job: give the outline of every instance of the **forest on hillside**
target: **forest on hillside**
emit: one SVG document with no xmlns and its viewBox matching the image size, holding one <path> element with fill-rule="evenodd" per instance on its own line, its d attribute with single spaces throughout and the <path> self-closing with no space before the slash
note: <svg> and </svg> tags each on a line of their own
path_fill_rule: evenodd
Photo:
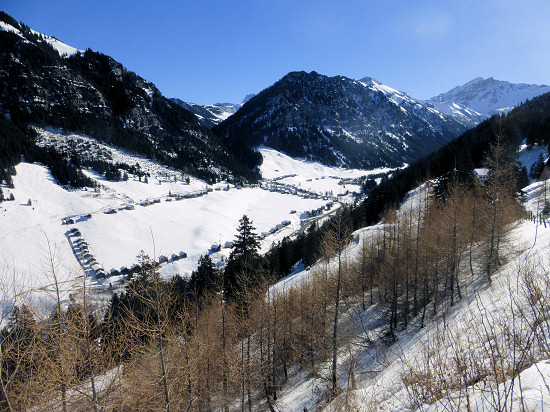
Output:
<svg viewBox="0 0 550 412">
<path fill-rule="evenodd" d="M 426 181 L 414 203 L 403 209 L 387 209 L 382 225 L 353 238 L 350 216 L 343 209 L 328 225 L 319 242 L 320 260 L 310 278 L 294 288 L 281 290 L 270 286 L 276 278 L 267 258 L 259 255 L 253 223 L 245 216 L 241 219 L 235 248 L 224 272 L 218 271 L 206 255 L 188 281 L 178 276 L 166 281 L 159 276 L 156 262 L 142 253 L 138 258 L 139 270 L 129 278 L 125 293 L 114 295 L 104 316 L 95 318 L 84 294 L 72 300 L 67 311 L 59 307 L 46 319 L 38 317 L 29 306 L 16 307 L 2 332 L 0 403 L 5 410 L 21 410 L 48 404 L 64 410 L 240 410 L 276 409 L 277 399 L 290 378 L 300 371 L 314 378 L 326 380 L 326 392 L 318 394 L 320 405 L 330 402 L 356 381 L 354 361 L 360 352 L 375 345 L 392 346 L 398 331 L 419 329 L 464 298 L 464 290 L 473 282 L 491 283 L 493 274 L 508 257 L 505 236 L 511 224 L 524 215 L 514 189 L 515 169 L 499 140 L 487 152 L 485 164 L 492 170 L 487 184 L 460 182 L 456 173 L 442 196 L 436 196 L 435 184 Z M 494 363 L 489 369 L 470 364 L 456 376 L 455 389 L 468 386 L 468 379 L 485 379 L 492 376 L 514 376 L 520 364 Z M 409 384 L 418 401 L 433 401 L 444 395 L 445 380 L 421 381 L 421 370 L 411 370 Z M 361 332 L 361 314 L 369 312 L 379 326 L 376 333 Z M 543 341 L 524 349 L 535 359 L 549 352 Z M 345 251 L 350 245 L 357 244 L 361 252 L 352 259 Z M 540 321 L 532 329 L 537 336 L 545 331 Z"/>
</svg>

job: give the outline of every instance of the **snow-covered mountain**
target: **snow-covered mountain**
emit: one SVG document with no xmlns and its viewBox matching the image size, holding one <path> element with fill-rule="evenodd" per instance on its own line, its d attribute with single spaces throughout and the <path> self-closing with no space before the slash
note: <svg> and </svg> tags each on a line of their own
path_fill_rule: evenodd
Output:
<svg viewBox="0 0 550 412">
<path fill-rule="evenodd" d="M 522 83 L 516 84 L 505 81 L 496 80 L 492 77 L 486 79 L 479 77 L 463 85 L 454 88 L 447 92 L 431 98 L 428 101 L 433 104 L 435 108 L 445 113 L 464 118 L 470 118 L 475 121 L 479 122 L 485 118 L 498 113 L 506 113 L 519 104 L 527 100 L 545 93 L 550 92 L 550 86 L 546 85 L 542 85 L 526 84 Z"/>
<path fill-rule="evenodd" d="M 243 103 L 238 104 L 226 103 L 218 103 L 210 105 L 200 105 L 193 103 L 188 103 L 176 98 L 170 99 L 175 103 L 195 114 L 201 123 L 205 126 L 211 128 L 223 121 L 236 112 L 242 107 Z"/>
<path fill-rule="evenodd" d="M 82 133 L 109 144 L 130 150 L 191 174 L 208 180 L 242 174 L 236 169 L 249 173 L 232 158 L 223 144 L 210 130 L 203 126 L 193 114 L 163 96 L 154 84 L 145 80 L 108 56 L 88 49 L 82 52 L 51 37 L 38 33 L 19 23 L 5 13 L 0 13 L 0 115 L 22 130 L 32 125 L 62 129 L 66 131 Z M 66 156 L 76 156 L 70 153 Z"/>
<path fill-rule="evenodd" d="M 413 161 L 435 150 L 465 130 L 467 126 L 435 109 L 432 105 L 413 99 L 405 93 L 390 88 L 370 78 L 355 80 L 341 76 L 329 77 L 313 72 L 292 72 L 245 103 L 239 111 L 213 129 L 233 150 L 238 159 L 240 149 L 263 145 L 274 148 L 291 156 L 318 161 L 331 165 L 365 168 L 388 166 L 396 166 Z"/>
<path fill-rule="evenodd" d="M 232 103 L 217 103 L 210 105 L 200 105 L 193 103 L 187 103 L 178 98 L 173 98 L 170 100 L 195 114 L 201 123 L 206 127 L 211 128 L 225 120 L 230 116 L 234 114 L 249 100 L 255 96 L 255 94 L 248 94 L 241 102 L 236 104 Z"/>
</svg>

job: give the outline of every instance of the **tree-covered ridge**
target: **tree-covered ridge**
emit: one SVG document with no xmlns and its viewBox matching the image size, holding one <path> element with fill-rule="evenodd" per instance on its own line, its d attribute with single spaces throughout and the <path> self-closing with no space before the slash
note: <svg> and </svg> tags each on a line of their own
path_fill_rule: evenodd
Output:
<svg viewBox="0 0 550 412">
<path fill-rule="evenodd" d="M 362 206 L 364 210 L 366 224 L 372 224 L 378 221 L 387 208 L 397 206 L 408 191 L 415 187 L 418 183 L 430 178 L 437 178 L 447 175 L 455 169 L 465 172 L 466 177 L 473 168 L 483 167 L 490 145 L 496 142 L 498 136 L 502 137 L 502 142 L 509 150 L 512 157 L 524 139 L 529 144 L 535 144 L 548 147 L 550 143 L 550 94 L 545 94 L 524 103 L 503 116 L 495 115 L 466 132 L 440 149 L 402 170 L 395 172 L 391 178 L 383 180 L 371 193 Z"/>
<path fill-rule="evenodd" d="M 241 109 L 223 122 L 213 128 L 214 132 L 225 140 L 236 156 L 251 148 L 263 145 L 273 148 L 290 156 L 321 162 L 328 165 L 364 168 L 387 166 L 393 167 L 412 162 L 427 154 L 461 133 L 467 128 L 452 118 L 442 114 L 403 93 L 395 91 L 389 94 L 379 88 L 377 84 L 358 81 L 341 76 L 329 77 L 313 72 L 292 72 L 245 103 Z"/>
<path fill-rule="evenodd" d="M 193 114 L 162 96 L 158 89 L 108 56 L 90 50 L 64 58 L 50 45 L 23 25 L 17 25 L 23 36 L 7 31 L 0 31 L 0 115 L 8 118 L 18 127 L 23 129 L 28 125 L 51 126 L 88 135 L 102 141 L 148 157 L 208 181 L 223 178 L 247 179 L 257 177 L 248 168 L 240 164 L 230 155 L 222 142 L 206 128 L 201 125 Z"/>
</svg>

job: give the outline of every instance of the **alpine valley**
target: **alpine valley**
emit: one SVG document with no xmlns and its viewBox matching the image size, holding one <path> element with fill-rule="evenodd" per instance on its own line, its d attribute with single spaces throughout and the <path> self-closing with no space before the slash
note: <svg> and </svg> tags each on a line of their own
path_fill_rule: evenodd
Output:
<svg viewBox="0 0 550 412">
<path fill-rule="evenodd" d="M 345 411 L 548 410 L 550 345 L 549 214 L 550 86 L 521 84 L 478 78 L 424 101 L 368 77 L 357 79 L 296 70 L 239 103 L 193 104 L 183 96 L 167 97 L 153 84 L 102 52 L 78 49 L 31 28 L 0 11 L 0 410 L 120 411 L 195 410 Z"/>
</svg>

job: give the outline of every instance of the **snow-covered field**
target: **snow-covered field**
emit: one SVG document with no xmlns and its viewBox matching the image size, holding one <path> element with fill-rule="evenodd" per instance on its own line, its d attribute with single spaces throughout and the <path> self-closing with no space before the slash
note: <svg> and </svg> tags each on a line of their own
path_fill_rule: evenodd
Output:
<svg viewBox="0 0 550 412">
<path fill-rule="evenodd" d="M 364 176 L 374 175 L 382 173 L 389 173 L 393 169 L 383 168 L 368 171 L 355 169 L 348 169 L 329 167 L 323 165 L 319 163 L 292 158 L 284 154 L 273 149 L 261 147 L 259 150 L 263 157 L 263 163 L 260 168 L 263 178 L 275 180 L 280 183 L 293 185 L 300 188 L 317 192 L 322 194 L 330 192 L 336 195 L 347 191 L 354 192 L 359 192 L 359 186 L 351 184 L 340 184 L 341 179 L 352 179 Z"/>
<path fill-rule="evenodd" d="M 132 266 L 141 250 L 153 258 L 167 257 L 169 261 L 161 266 L 161 273 L 167 277 L 177 274 L 188 277 L 196 267 L 200 255 L 209 254 L 218 265 L 229 256 L 231 249 L 223 247 L 225 242 L 234 240 L 239 220 L 245 214 L 252 220 L 258 234 L 266 235 L 261 242 L 262 252 L 266 252 L 273 243 L 304 228 L 308 223 L 307 211 L 322 210 L 321 217 L 336 211 L 339 203 L 351 200 L 351 196 L 335 196 L 359 189 L 357 185 L 338 185 L 339 179 L 368 175 L 368 171 L 348 171 L 292 159 L 270 149 L 262 149 L 265 160 L 260 171 L 266 178 L 260 186 L 240 188 L 224 183 L 211 186 L 191 177 L 188 181 L 179 173 L 149 160 L 120 151 L 83 136 L 63 136 L 75 142 L 85 140 L 109 152 L 113 162 L 139 163 L 142 170 L 150 174 L 147 183 L 131 175 L 128 181 L 111 182 L 92 171 L 85 172 L 100 184 L 100 189 L 66 190 L 57 185 L 47 168 L 39 164 L 20 163 L 16 168 L 18 174 L 13 177 L 14 188 L 2 187 L 5 198 L 13 194 L 15 201 L 0 202 L 0 264 L 5 287 L 10 289 L 9 295 L 17 294 L 19 303 L 31 297 L 26 292 L 31 290 L 43 292 L 33 295 L 35 305 L 50 301 L 55 295 L 53 273 L 62 289 L 62 299 L 81 285 L 85 277 L 91 287 L 119 283 L 120 277 L 101 279 L 91 276 L 91 263 L 82 256 L 88 252 L 106 272 Z M 63 141 L 61 135 L 51 131 L 41 130 L 43 139 Z M 288 175 L 293 177 L 279 180 L 276 189 L 270 179 Z M 171 255 L 185 252 L 188 257 L 173 260 Z M 213 252 L 210 247 L 215 244 L 222 244 L 220 252 Z M 76 243 L 81 239 L 87 243 L 85 250 Z M 75 223 L 64 224 L 64 218 L 71 218 Z M 79 229 L 80 235 L 69 234 L 72 229 Z M 327 192 L 332 192 L 334 196 L 323 196 Z M 327 209 L 327 203 L 334 203 Z"/>
</svg>

